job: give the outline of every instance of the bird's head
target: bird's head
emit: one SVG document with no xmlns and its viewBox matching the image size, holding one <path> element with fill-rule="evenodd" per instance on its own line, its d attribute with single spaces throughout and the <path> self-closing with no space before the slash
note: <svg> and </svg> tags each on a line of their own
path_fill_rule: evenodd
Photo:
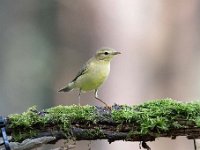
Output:
<svg viewBox="0 0 200 150">
<path fill-rule="evenodd" d="M 116 51 L 116 50 L 109 48 L 102 48 L 96 52 L 95 58 L 98 60 L 111 61 L 114 56 L 122 53 Z"/>
</svg>

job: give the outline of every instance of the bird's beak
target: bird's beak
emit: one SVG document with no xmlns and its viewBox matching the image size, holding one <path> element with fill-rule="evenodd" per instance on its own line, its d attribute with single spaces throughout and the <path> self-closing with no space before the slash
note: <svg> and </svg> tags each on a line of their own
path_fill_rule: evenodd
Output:
<svg viewBox="0 0 200 150">
<path fill-rule="evenodd" d="M 113 52 L 113 55 L 117 55 L 122 53 L 121 52 Z"/>
</svg>

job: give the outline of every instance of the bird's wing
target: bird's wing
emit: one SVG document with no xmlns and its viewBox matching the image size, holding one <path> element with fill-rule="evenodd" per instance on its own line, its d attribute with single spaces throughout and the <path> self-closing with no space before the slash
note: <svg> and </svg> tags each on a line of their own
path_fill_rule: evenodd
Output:
<svg viewBox="0 0 200 150">
<path fill-rule="evenodd" d="M 77 78 L 78 78 L 84 74 L 88 71 L 88 66 L 90 62 L 89 60 L 88 63 L 87 63 L 81 68 L 76 76 L 72 81 L 73 82 L 77 80 Z"/>
</svg>

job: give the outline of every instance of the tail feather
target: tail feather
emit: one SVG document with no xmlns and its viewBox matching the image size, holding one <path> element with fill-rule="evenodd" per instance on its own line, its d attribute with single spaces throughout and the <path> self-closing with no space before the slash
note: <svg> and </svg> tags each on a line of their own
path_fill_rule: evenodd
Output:
<svg viewBox="0 0 200 150">
<path fill-rule="evenodd" d="M 65 87 L 59 90 L 58 92 L 68 92 L 74 89 L 74 82 L 69 83 L 66 87 Z"/>
</svg>

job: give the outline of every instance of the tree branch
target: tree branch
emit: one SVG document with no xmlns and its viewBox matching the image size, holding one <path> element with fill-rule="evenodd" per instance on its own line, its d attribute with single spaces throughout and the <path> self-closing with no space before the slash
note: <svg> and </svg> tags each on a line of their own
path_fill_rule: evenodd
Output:
<svg viewBox="0 0 200 150">
<path fill-rule="evenodd" d="M 148 102 L 141 105 L 129 106 L 122 106 L 116 105 L 112 106 L 112 110 L 106 108 L 90 106 L 78 106 L 74 105 L 70 106 L 59 106 L 51 108 L 38 112 L 35 107 L 29 108 L 25 113 L 10 115 L 7 118 L 7 124 L 6 129 L 8 134 L 12 137 L 11 141 L 16 142 L 21 142 L 26 139 L 36 139 L 44 137 L 50 138 L 43 143 L 54 143 L 61 139 L 88 140 L 107 139 L 109 143 L 119 140 L 132 141 L 153 141 L 159 137 L 169 137 L 173 139 L 179 136 L 185 136 L 190 139 L 195 139 L 200 137 L 200 102 L 194 102 L 186 103 L 180 102 L 170 99 L 162 99 Z"/>
</svg>

